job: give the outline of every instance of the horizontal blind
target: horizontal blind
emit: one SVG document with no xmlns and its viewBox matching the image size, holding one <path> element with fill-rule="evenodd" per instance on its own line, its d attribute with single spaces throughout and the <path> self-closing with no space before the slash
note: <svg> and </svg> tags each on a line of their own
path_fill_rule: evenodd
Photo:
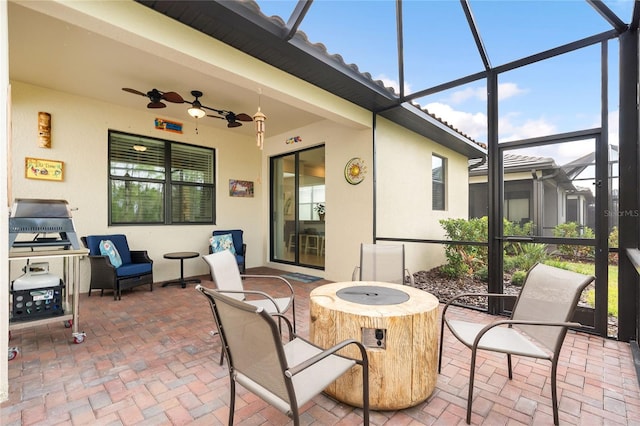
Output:
<svg viewBox="0 0 640 426">
<path fill-rule="evenodd" d="M 214 179 L 214 174 L 213 170 L 214 164 L 214 151 L 211 149 L 186 145 L 171 144 L 171 180 L 174 182 L 183 182 L 207 184 L 212 184 Z"/>
<path fill-rule="evenodd" d="M 130 135 L 112 132 L 110 140 L 110 174 L 113 176 L 124 176 L 139 179 L 144 179 L 161 180 L 165 179 L 165 155 L 164 142 L 140 137 L 135 137 Z M 144 151 L 138 151 L 133 147 L 143 147 Z"/>
</svg>

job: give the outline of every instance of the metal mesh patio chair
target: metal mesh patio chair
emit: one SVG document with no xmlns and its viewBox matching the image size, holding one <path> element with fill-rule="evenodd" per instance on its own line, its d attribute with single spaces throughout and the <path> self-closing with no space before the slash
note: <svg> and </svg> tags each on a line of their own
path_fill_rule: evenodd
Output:
<svg viewBox="0 0 640 426">
<path fill-rule="evenodd" d="M 362 243 L 360 251 L 360 265 L 355 267 L 352 276 L 352 281 L 373 281 L 414 285 L 414 280 L 413 276 L 405 266 L 405 260 L 404 245 L 372 244 L 366 244 Z"/>
<path fill-rule="evenodd" d="M 508 377 L 512 380 L 512 355 L 543 359 L 551 361 L 551 388 L 554 423 L 558 426 L 558 402 L 556 382 L 558 359 L 565 336 L 569 327 L 580 327 L 580 323 L 570 322 L 581 294 L 585 287 L 596 278 L 538 263 L 528 273 L 524 284 L 513 308 L 510 319 L 496 321 L 490 324 L 482 324 L 450 319 L 446 316 L 448 308 L 458 299 L 465 296 L 498 297 L 516 297 L 511 295 L 499 294 L 462 294 L 455 297 L 446 304 L 442 312 L 438 372 L 440 372 L 442 364 L 443 340 L 445 325 L 459 341 L 471 349 L 470 375 L 466 422 L 470 424 L 471 416 L 477 350 L 485 350 L 507 354 Z"/>
<path fill-rule="evenodd" d="M 217 291 L 199 285 L 195 288 L 208 298 L 223 344 L 223 349 L 226 354 L 230 380 L 229 426 L 233 425 L 236 389 L 236 382 L 292 418 L 294 425 L 300 425 L 299 412 L 301 407 L 321 392 L 337 378 L 354 368 L 361 369 L 363 392 L 363 417 L 365 426 L 369 424 L 368 358 L 364 346 L 358 341 L 351 339 L 343 341 L 329 349 L 324 350 L 294 334 L 290 321 L 279 313 L 275 315 L 288 325 L 289 341 L 283 344 L 279 326 L 274 319 L 264 308 L 251 305 Z M 353 359 L 335 354 L 341 349 L 350 345 L 357 345 L 361 355 L 361 359 Z"/>
<path fill-rule="evenodd" d="M 233 255 L 228 250 L 203 256 L 203 258 L 209 266 L 213 280 L 216 284 L 218 290 L 234 298 L 244 301 L 257 307 L 262 307 L 269 313 L 277 313 L 284 314 L 291 308 L 294 331 L 296 330 L 295 309 L 295 297 L 293 288 L 289 281 L 280 276 L 274 275 L 260 275 L 240 274 L 238 266 Z M 275 297 L 265 292 L 256 290 L 245 290 L 243 284 L 243 278 L 255 278 L 275 280 L 284 288 L 285 296 Z M 247 299 L 248 294 L 252 296 L 252 299 Z"/>
</svg>

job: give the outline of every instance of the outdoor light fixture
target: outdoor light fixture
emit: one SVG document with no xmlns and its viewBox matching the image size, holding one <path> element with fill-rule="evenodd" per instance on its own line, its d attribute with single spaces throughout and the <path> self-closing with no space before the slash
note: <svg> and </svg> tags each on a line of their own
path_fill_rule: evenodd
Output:
<svg viewBox="0 0 640 426">
<path fill-rule="evenodd" d="M 147 149 L 147 147 L 143 145 L 141 145 L 135 144 L 137 145 L 133 145 L 133 149 L 138 152 L 145 152 Z"/>
<path fill-rule="evenodd" d="M 259 90 L 259 102 L 258 111 L 253 115 L 253 119 L 255 123 L 256 133 L 256 137 L 257 145 L 261 150 L 263 149 L 265 128 L 266 115 L 261 112 L 260 103 L 261 94 L 261 90 Z"/>
<path fill-rule="evenodd" d="M 203 117 L 207 114 L 205 112 L 201 107 L 201 103 L 197 100 L 195 100 L 192 105 L 192 107 L 188 108 L 188 114 L 194 118 L 198 119 Z"/>
<path fill-rule="evenodd" d="M 202 106 L 198 98 L 204 94 L 200 91 L 195 90 L 190 93 L 195 97 L 195 101 L 191 102 L 191 107 L 187 110 L 189 115 L 196 119 L 203 118 L 206 114 L 202 107 Z"/>
</svg>

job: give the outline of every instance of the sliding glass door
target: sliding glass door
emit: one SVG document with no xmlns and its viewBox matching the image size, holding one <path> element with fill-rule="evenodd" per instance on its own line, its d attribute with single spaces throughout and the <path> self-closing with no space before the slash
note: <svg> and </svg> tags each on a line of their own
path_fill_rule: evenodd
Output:
<svg viewBox="0 0 640 426">
<path fill-rule="evenodd" d="M 320 269 L 324 269 L 325 241 L 325 150 L 323 146 L 271 158 L 270 168 L 271 174 L 271 261 L 293 264 Z"/>
</svg>

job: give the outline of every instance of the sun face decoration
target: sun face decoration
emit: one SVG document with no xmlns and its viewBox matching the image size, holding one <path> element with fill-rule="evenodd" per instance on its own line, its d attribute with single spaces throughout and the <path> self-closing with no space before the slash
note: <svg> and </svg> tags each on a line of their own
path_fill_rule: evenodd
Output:
<svg viewBox="0 0 640 426">
<path fill-rule="evenodd" d="M 361 183 L 364 179 L 366 172 L 366 167 L 363 159 L 356 157 L 348 161 L 345 167 L 345 178 L 350 184 L 355 185 Z"/>
</svg>

